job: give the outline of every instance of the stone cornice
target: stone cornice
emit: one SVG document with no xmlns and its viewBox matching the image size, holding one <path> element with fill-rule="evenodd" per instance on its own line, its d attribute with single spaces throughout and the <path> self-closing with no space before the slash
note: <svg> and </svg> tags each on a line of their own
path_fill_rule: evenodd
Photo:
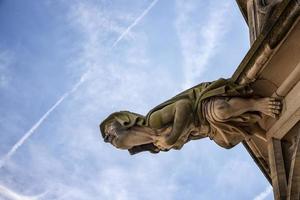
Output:
<svg viewBox="0 0 300 200">
<path fill-rule="evenodd" d="M 266 27 L 265 29 L 259 36 L 255 41 L 235 72 L 232 77 L 233 80 L 242 84 L 245 84 L 254 81 L 256 78 L 258 73 L 262 70 L 264 66 L 272 56 L 276 50 L 276 49 L 284 39 L 287 34 L 297 20 L 299 20 L 300 6 L 300 0 L 284 0 L 278 7 L 275 11 L 274 18 Z"/>
</svg>

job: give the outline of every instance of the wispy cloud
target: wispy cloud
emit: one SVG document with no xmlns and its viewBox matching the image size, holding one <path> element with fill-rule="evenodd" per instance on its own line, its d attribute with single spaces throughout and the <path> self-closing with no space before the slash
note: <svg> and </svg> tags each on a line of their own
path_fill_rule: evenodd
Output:
<svg viewBox="0 0 300 200">
<path fill-rule="evenodd" d="M 74 92 L 78 90 L 79 86 L 85 82 L 87 74 L 91 71 L 88 71 L 82 75 L 79 81 L 75 84 L 71 90 L 63 94 L 55 104 L 38 120 L 23 136 L 10 150 L 7 154 L 5 154 L 3 158 L 0 161 L 0 170 L 4 165 L 14 154 L 26 141 L 47 118 L 68 96 Z"/>
<path fill-rule="evenodd" d="M 28 196 L 22 195 L 2 185 L 0 185 L 0 197 L 2 197 L 9 200 L 37 200 L 39 199 L 46 194 L 46 192 L 42 194 L 33 196 Z"/>
<path fill-rule="evenodd" d="M 34 132 L 47 118 L 57 107 L 58 106 L 69 96 L 71 92 L 76 90 L 77 87 L 74 87 L 71 91 L 66 93 L 60 97 L 60 98 L 45 114 L 29 129 L 23 136 L 10 150 L 0 161 L 0 170 L 4 165 L 13 155 L 20 147 L 20 146 L 24 144 L 24 143 Z M 76 84 L 76 86 L 79 86 L 79 84 Z"/>
<path fill-rule="evenodd" d="M 34 124 L 24 135 L 9 151 L 0 161 L 0 169 L 4 166 L 6 162 L 10 159 L 19 148 L 27 141 L 36 130 L 47 118 L 68 96 L 72 93 L 76 92 L 81 85 L 86 81 L 86 78 L 89 73 L 92 70 L 93 66 L 89 66 L 91 67 L 81 76 L 79 81 L 75 84 L 71 90 L 64 93 L 52 107 Z M 140 16 L 135 19 L 133 23 L 131 23 L 128 27 L 113 44 L 112 47 L 115 47 L 133 27 L 137 25 L 158 1 L 159 0 L 154 0 L 144 11 Z M 92 27 L 93 32 L 89 35 L 91 36 L 96 35 L 97 31 Z M 93 51 L 92 46 L 88 49 Z"/>
<path fill-rule="evenodd" d="M 255 197 L 254 196 L 254 200 L 263 200 L 267 198 L 270 194 L 272 194 L 273 189 L 272 186 L 268 186 L 266 189 Z"/>
<path fill-rule="evenodd" d="M 113 44 L 112 46 L 113 48 L 128 34 L 132 28 L 134 28 L 148 13 L 156 4 L 159 0 L 154 0 L 142 13 L 139 17 L 137 17 L 133 23 L 129 26 L 127 28 L 119 37 Z"/>
<path fill-rule="evenodd" d="M 10 79 L 10 77 L 8 73 L 8 67 L 12 64 L 13 60 L 13 54 L 10 52 L 5 50 L 1 50 L 0 48 L 0 89 L 2 88 L 6 88 L 8 86 Z"/>
<path fill-rule="evenodd" d="M 206 69 L 209 63 L 218 50 L 218 45 L 229 28 L 230 15 L 230 7 L 227 1 L 209 4 L 209 11 L 207 15 L 203 14 L 200 18 L 195 18 L 195 13 L 199 12 L 199 10 L 205 10 L 200 7 L 207 6 L 206 2 L 203 6 L 202 2 L 188 1 L 176 1 L 177 18 L 175 23 L 182 50 L 184 72 L 185 80 L 183 86 L 185 88 L 192 86 L 194 84 L 199 82 L 199 78 Z"/>
</svg>

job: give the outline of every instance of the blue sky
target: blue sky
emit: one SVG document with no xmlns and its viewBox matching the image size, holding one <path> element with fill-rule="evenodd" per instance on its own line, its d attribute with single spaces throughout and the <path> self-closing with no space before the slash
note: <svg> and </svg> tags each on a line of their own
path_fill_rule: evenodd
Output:
<svg viewBox="0 0 300 200">
<path fill-rule="evenodd" d="M 252 199 L 256 200 L 273 199 L 269 184 L 241 144 L 230 150 L 223 149 L 208 139 L 190 142 L 180 151 L 172 151 L 155 155 L 145 152 L 132 157 L 125 151 L 121 151 L 101 141 L 98 125 L 109 113 L 121 110 L 128 110 L 144 114 L 156 105 L 166 100 L 182 90 L 204 81 L 211 81 L 221 77 L 230 77 L 239 64 L 249 48 L 248 29 L 235 1 L 173 0 L 55 0 L 34 1 L 0 0 L 0 114 L 0 199 L 81 200 L 103 199 L 108 200 L 162 199 L 166 200 L 215 199 Z"/>
</svg>

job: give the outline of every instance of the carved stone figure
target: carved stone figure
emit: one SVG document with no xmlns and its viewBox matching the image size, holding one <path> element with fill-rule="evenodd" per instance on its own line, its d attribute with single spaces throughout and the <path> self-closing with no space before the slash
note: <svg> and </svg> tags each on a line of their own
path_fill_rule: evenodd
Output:
<svg viewBox="0 0 300 200">
<path fill-rule="evenodd" d="M 100 129 L 105 142 L 109 142 L 117 148 L 129 150 L 130 154 L 134 154 L 143 151 L 149 151 L 153 153 L 157 153 L 161 151 L 167 151 L 171 149 L 181 149 L 183 145 L 189 141 L 208 137 L 222 147 L 227 148 L 232 148 L 240 142 L 250 137 L 254 134 L 264 140 L 264 132 L 257 123 L 264 114 L 275 118 L 280 112 L 280 102 L 273 98 L 259 98 L 254 96 L 251 87 L 248 85 L 241 86 L 236 84 L 229 79 L 219 79 L 218 81 L 202 83 L 183 92 L 152 109 L 145 117 L 141 115 L 127 111 L 122 111 L 113 113 L 100 124 Z"/>
</svg>

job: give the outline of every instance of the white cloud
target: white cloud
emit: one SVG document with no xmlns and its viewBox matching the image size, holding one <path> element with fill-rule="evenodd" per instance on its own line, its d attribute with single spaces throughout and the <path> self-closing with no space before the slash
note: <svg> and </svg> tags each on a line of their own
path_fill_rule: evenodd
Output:
<svg viewBox="0 0 300 200">
<path fill-rule="evenodd" d="M 266 189 L 255 197 L 254 200 L 263 200 L 267 198 L 271 193 L 272 195 L 273 190 L 272 186 L 268 186 Z"/>
<path fill-rule="evenodd" d="M 230 11 L 229 3 L 225 1 L 219 2 L 211 2 L 209 5 L 209 11 L 207 15 L 203 14 L 200 16 L 195 14 L 204 9 L 203 8 L 202 2 L 188 1 L 183 1 L 177 0 L 176 2 L 177 18 L 175 23 L 182 50 L 185 81 L 183 87 L 187 88 L 199 82 L 199 78 L 206 69 L 210 61 L 218 50 L 218 46 L 224 35 L 230 27 L 229 25 L 230 19 Z M 205 1 L 205 7 L 207 3 Z"/>
<path fill-rule="evenodd" d="M 2 185 L 0 185 L 0 200 L 1 198 L 2 197 L 9 200 L 37 200 L 39 199 L 47 193 L 39 194 L 41 195 L 32 196 L 28 196 L 22 195 Z"/>
</svg>

